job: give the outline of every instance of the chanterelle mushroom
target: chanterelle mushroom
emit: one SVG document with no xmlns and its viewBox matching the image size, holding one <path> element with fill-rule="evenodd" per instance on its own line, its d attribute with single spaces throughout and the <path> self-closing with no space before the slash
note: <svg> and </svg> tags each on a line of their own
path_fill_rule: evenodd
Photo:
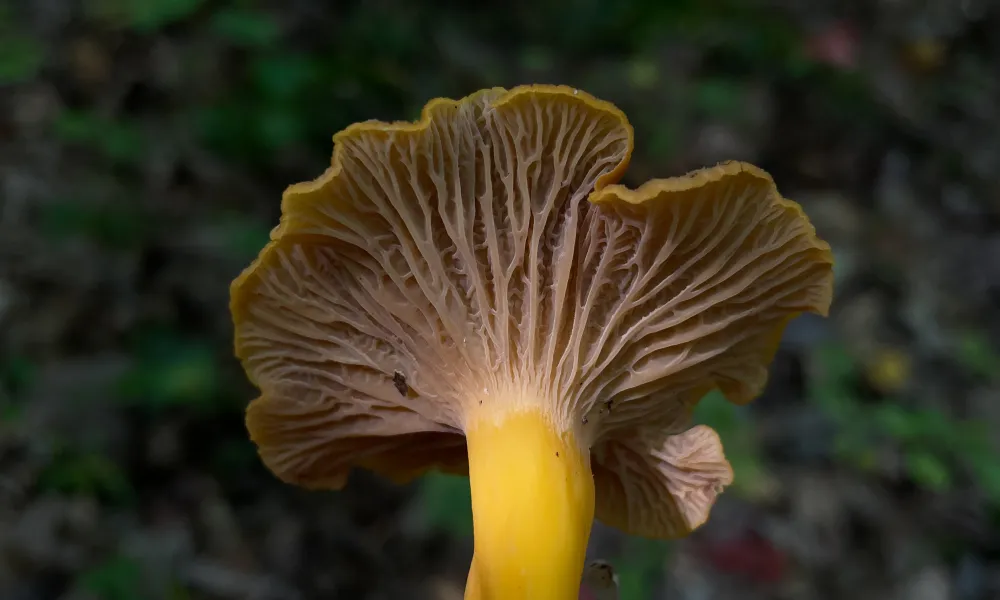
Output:
<svg viewBox="0 0 1000 600">
<path fill-rule="evenodd" d="M 631 533 L 659 537 L 682 536 L 705 521 L 716 496 L 733 478 L 716 433 L 703 425 L 683 432 L 693 406 L 707 391 L 718 388 L 733 402 L 746 403 L 760 392 L 783 329 L 790 319 L 803 312 L 827 313 L 832 294 L 831 254 L 797 204 L 782 198 L 768 174 L 746 163 L 729 163 L 630 189 L 616 185 L 630 158 L 633 131 L 623 113 L 612 105 L 567 87 L 530 86 L 482 91 L 461 100 L 432 100 L 418 123 L 359 122 L 336 135 L 332 165 L 318 180 L 290 187 L 283 196 L 281 221 L 257 260 L 231 285 L 236 352 L 262 395 L 248 406 L 247 425 L 265 463 L 281 479 L 311 488 L 340 488 L 352 467 L 365 467 L 402 482 L 433 468 L 471 475 L 475 547 L 466 598 L 568 600 L 578 593 L 593 516 Z"/>
</svg>

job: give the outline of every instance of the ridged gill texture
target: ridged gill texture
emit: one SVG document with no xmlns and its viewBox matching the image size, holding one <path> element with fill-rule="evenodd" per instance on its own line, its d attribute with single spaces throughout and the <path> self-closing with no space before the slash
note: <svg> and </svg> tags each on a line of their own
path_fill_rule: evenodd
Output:
<svg viewBox="0 0 1000 600">
<path fill-rule="evenodd" d="M 281 222 L 267 247 L 231 287 L 237 354 L 262 394 L 248 409 L 247 424 L 266 464 L 282 479 L 310 487 L 341 487 L 352 467 L 370 468 L 402 482 L 432 467 L 466 473 L 465 416 L 474 406 L 510 410 L 540 405 L 560 429 L 571 431 L 591 449 L 599 518 L 633 533 L 661 537 L 681 536 L 705 520 L 717 493 L 733 479 L 716 434 L 704 426 L 683 432 L 694 404 L 707 392 L 718 387 L 732 402 L 747 402 L 760 392 L 785 324 L 801 312 L 827 313 L 832 294 L 831 254 L 798 206 L 782 198 L 768 174 L 745 163 L 727 163 L 676 178 L 650 181 L 634 191 L 617 185 L 632 152 L 632 129 L 619 109 L 574 89 L 550 86 L 484 90 L 459 101 L 433 100 L 417 123 L 359 123 L 336 135 L 332 166 L 317 180 L 289 188 L 283 197 Z"/>
</svg>

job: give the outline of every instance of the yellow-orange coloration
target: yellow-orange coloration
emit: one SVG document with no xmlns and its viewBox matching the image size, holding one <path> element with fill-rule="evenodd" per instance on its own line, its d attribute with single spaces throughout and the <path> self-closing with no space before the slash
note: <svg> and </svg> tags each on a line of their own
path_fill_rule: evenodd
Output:
<svg viewBox="0 0 1000 600">
<path fill-rule="evenodd" d="M 704 523 L 717 496 L 734 479 L 717 434 L 703 426 L 685 430 L 698 399 L 715 388 L 740 405 L 759 395 L 786 324 L 803 312 L 827 315 L 832 297 L 832 254 L 799 206 L 781 196 L 769 174 L 743 162 L 726 163 L 630 189 L 618 184 L 632 156 L 634 130 L 620 109 L 579 90 L 561 86 L 537 85 L 480 91 L 460 100 L 432 99 L 416 123 L 360 122 L 335 135 L 332 164 L 317 180 L 292 186 L 283 194 L 281 219 L 262 252 L 231 285 L 236 354 L 261 394 L 247 409 L 247 426 L 265 464 L 283 481 L 315 489 L 341 489 L 353 468 L 366 468 L 403 483 L 431 469 L 470 474 L 476 547 L 465 594 L 467 600 L 576 600 L 593 517 L 633 535 L 680 538 Z M 538 394 L 510 394 L 507 390 L 538 390 Z"/>
<path fill-rule="evenodd" d="M 558 432 L 543 412 L 527 411 L 505 414 L 488 413 L 475 416 L 467 431 L 474 526 L 475 552 L 465 595 L 466 600 L 574 600 L 578 597 L 587 544 L 594 514 L 594 487 L 589 451 L 580 448 L 573 432 Z"/>
</svg>

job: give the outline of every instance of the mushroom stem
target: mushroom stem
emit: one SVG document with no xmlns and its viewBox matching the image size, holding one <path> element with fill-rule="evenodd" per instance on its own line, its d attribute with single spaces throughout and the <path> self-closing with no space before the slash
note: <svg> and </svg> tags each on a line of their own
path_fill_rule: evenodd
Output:
<svg viewBox="0 0 1000 600">
<path fill-rule="evenodd" d="M 466 428 L 474 524 L 475 550 L 465 594 L 466 600 L 576 600 L 579 594 L 587 544 L 594 515 L 595 492 L 589 450 L 580 446 L 573 432 L 560 431 L 548 416 L 538 410 L 499 415 L 492 413 L 477 415 Z"/>
</svg>

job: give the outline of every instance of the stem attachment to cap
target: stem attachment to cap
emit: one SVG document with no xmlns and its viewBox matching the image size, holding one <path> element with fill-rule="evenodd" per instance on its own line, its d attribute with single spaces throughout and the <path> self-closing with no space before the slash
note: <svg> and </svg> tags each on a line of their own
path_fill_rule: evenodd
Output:
<svg viewBox="0 0 1000 600">
<path fill-rule="evenodd" d="M 573 432 L 560 432 L 546 415 L 536 409 L 507 414 L 485 413 L 477 415 L 467 426 L 467 434 L 475 541 L 475 551 L 465 595 L 466 600 L 574 600 L 578 598 L 586 551 L 594 514 L 594 487 L 589 451 L 579 446 Z"/>
</svg>

